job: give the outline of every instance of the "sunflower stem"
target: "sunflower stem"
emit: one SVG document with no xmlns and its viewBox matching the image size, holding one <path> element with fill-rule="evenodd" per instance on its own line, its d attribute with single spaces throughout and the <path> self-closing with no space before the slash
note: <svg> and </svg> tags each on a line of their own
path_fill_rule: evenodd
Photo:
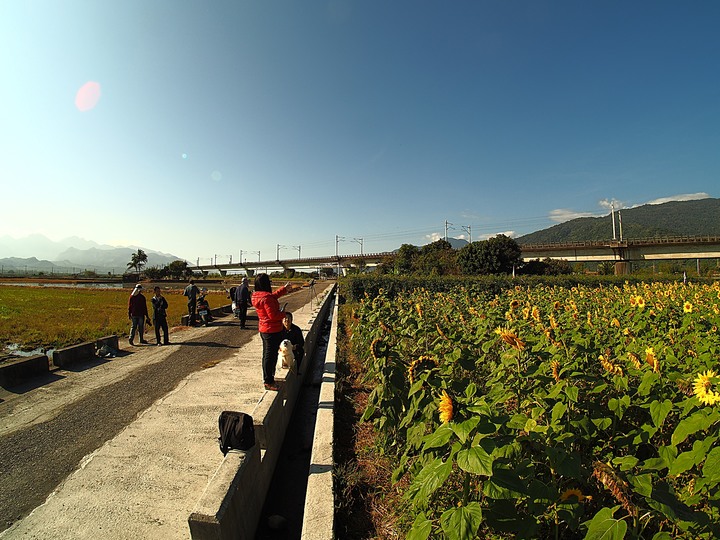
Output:
<svg viewBox="0 0 720 540">
<path fill-rule="evenodd" d="M 469 497 L 470 485 L 470 475 L 466 470 L 464 474 L 463 495 L 462 502 L 463 506 L 467 506 Z"/>
</svg>

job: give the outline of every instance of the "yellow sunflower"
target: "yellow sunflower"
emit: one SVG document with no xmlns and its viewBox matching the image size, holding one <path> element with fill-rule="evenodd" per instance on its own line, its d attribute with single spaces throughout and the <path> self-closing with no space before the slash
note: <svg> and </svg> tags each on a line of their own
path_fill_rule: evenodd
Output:
<svg viewBox="0 0 720 540">
<path fill-rule="evenodd" d="M 556 329 L 558 328 L 558 324 L 553 314 L 551 314 L 549 318 L 550 325 L 552 329 Z"/>
<path fill-rule="evenodd" d="M 643 309 L 645 306 L 645 301 L 643 297 L 641 296 L 637 296 L 636 299 L 636 304 L 638 308 Z"/>
<path fill-rule="evenodd" d="M 652 367 L 654 372 L 659 372 L 659 361 L 657 358 L 653 347 L 647 347 L 645 353 L 646 351 L 646 357 L 645 359 L 646 363 Z"/>
<path fill-rule="evenodd" d="M 638 355 L 632 352 L 628 352 L 628 357 L 629 359 L 636 369 L 640 369 L 642 365 L 639 359 Z"/>
<path fill-rule="evenodd" d="M 614 375 L 618 375 L 622 376 L 623 372 L 622 367 L 616 364 L 611 360 L 603 355 L 599 355 L 599 360 L 603 368 L 609 373 Z"/>
<path fill-rule="evenodd" d="M 712 379 L 717 376 L 715 371 L 711 370 L 708 370 L 704 373 L 700 373 L 694 381 L 693 390 L 694 394 L 700 401 L 702 403 L 706 405 L 713 405 L 716 403 L 720 402 L 720 393 L 716 391 L 712 390 L 713 384 Z"/>
<path fill-rule="evenodd" d="M 558 361 L 557 360 L 553 360 L 550 365 L 551 367 L 553 377 L 557 383 L 558 382 L 560 381 L 560 377 L 559 373 L 560 365 Z"/>
<path fill-rule="evenodd" d="M 571 488 L 566 490 L 561 494 L 560 499 L 562 501 L 566 501 L 575 496 L 578 502 L 581 502 L 585 500 L 590 500 L 593 498 L 590 496 L 586 496 L 578 489 Z"/>
<path fill-rule="evenodd" d="M 452 400 L 445 390 L 443 390 L 441 395 L 440 402 L 438 409 L 440 414 L 440 421 L 443 423 L 447 423 L 451 421 L 453 417 L 453 404 Z"/>
<path fill-rule="evenodd" d="M 524 350 L 525 344 L 511 329 L 507 328 L 496 328 L 495 333 L 499 335 L 503 341 L 512 347 L 520 351 Z"/>
<path fill-rule="evenodd" d="M 683 306 L 683 311 L 686 313 L 692 313 L 693 309 L 693 305 L 689 302 L 685 302 Z"/>
</svg>

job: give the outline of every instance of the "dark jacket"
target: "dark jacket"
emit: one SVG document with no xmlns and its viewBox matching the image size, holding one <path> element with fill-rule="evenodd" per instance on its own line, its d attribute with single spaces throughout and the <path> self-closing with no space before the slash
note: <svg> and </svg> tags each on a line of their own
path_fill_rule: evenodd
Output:
<svg viewBox="0 0 720 540">
<path fill-rule="evenodd" d="M 168 307 L 167 301 L 164 297 L 160 296 L 160 297 L 153 296 L 151 299 L 153 310 L 153 319 L 160 320 L 166 319 L 166 311 Z"/>
<path fill-rule="evenodd" d="M 237 307 L 248 305 L 250 302 L 250 293 L 247 284 L 243 284 L 235 289 L 235 293 L 234 300 L 236 303 Z"/>
<path fill-rule="evenodd" d="M 296 346 L 293 352 L 297 364 L 304 357 L 304 338 L 301 330 L 296 324 L 291 324 L 290 330 L 286 330 L 283 326 L 282 339 L 288 339 L 292 344 Z"/>
<path fill-rule="evenodd" d="M 128 317 L 148 317 L 148 312 L 147 308 L 146 299 L 142 293 L 137 293 L 139 294 L 130 297 L 128 307 Z"/>
<path fill-rule="evenodd" d="M 271 293 L 263 291 L 254 291 L 252 295 L 252 305 L 255 307 L 258 318 L 258 328 L 260 333 L 277 333 L 283 330 L 282 322 L 284 318 L 284 312 L 280 311 L 278 298 L 287 293 L 286 287 L 282 287 Z"/>
</svg>

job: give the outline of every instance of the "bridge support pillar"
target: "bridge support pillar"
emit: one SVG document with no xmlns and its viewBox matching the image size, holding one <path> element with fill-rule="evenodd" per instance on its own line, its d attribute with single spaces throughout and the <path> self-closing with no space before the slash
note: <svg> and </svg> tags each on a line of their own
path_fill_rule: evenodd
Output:
<svg viewBox="0 0 720 540">
<path fill-rule="evenodd" d="M 615 263 L 614 270 L 615 275 L 623 275 L 630 274 L 632 270 L 630 262 L 623 261 L 619 261 Z"/>
<path fill-rule="evenodd" d="M 221 276 L 224 277 L 227 275 L 227 270 L 224 270 L 220 269 L 219 271 Z"/>
</svg>

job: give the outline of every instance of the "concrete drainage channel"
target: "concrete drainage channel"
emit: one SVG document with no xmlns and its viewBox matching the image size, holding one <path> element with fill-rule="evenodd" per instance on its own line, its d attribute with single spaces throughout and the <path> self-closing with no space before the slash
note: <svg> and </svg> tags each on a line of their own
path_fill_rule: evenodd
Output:
<svg viewBox="0 0 720 540">
<path fill-rule="evenodd" d="M 330 333 L 335 320 L 331 315 L 325 323 L 317 341 L 317 348 L 308 366 L 301 366 L 301 370 L 308 369 L 307 377 L 298 397 L 294 412 L 285 435 L 285 439 L 268 492 L 256 536 L 257 540 L 292 540 L 301 538 L 306 502 L 306 493 L 316 430 L 316 421 L 320 401 L 321 389 L 325 372 Z M 317 503 L 314 499 L 317 493 L 312 493 L 310 498 L 312 510 L 316 510 Z M 317 427 L 322 431 L 332 428 L 324 423 Z M 332 505 L 332 500 L 326 502 Z"/>
<path fill-rule="evenodd" d="M 298 376 L 289 375 L 281 392 L 265 392 L 252 413 L 256 432 L 256 445 L 248 451 L 230 451 L 212 478 L 188 520 L 193 540 L 248 539 L 332 539 L 334 508 L 332 471 L 333 419 L 337 323 L 337 291 L 326 297 L 306 338 L 307 359 Z"/>
</svg>

